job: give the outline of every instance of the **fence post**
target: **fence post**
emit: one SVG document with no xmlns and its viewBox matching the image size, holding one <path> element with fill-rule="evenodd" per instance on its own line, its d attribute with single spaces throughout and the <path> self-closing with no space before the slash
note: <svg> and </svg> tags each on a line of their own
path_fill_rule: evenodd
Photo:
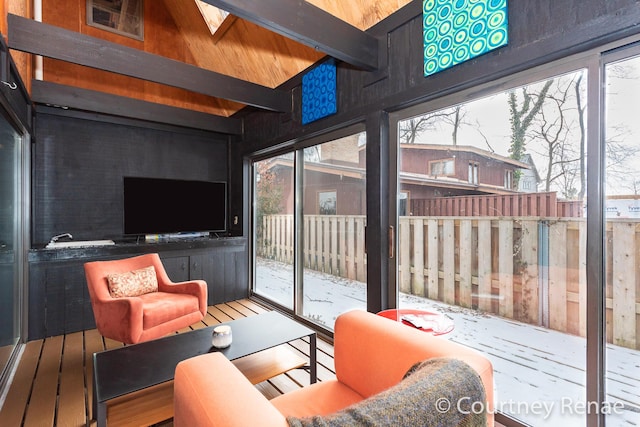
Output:
<svg viewBox="0 0 640 427">
<path fill-rule="evenodd" d="M 522 267 L 521 269 L 522 295 L 522 320 L 528 323 L 535 325 L 539 323 L 539 293 L 538 276 L 539 272 L 538 265 L 538 247 L 539 243 L 538 230 L 538 221 L 534 220 L 523 220 L 521 223 L 521 244 L 520 242 Z"/>
<path fill-rule="evenodd" d="M 468 219 L 460 220 L 459 259 L 459 278 L 459 303 L 461 306 L 471 308 L 472 304 L 472 254 L 473 250 L 472 245 L 472 222 Z"/>
<path fill-rule="evenodd" d="M 410 235 L 410 217 L 399 217 L 399 242 L 398 246 L 399 258 L 398 262 L 399 266 L 399 281 L 400 291 L 406 293 L 411 293 L 411 269 L 410 248 L 412 247 Z"/>
<path fill-rule="evenodd" d="M 579 247 L 578 282 L 578 295 L 579 327 L 579 332 L 580 336 L 586 336 L 586 324 L 587 310 L 586 306 L 587 302 L 587 289 L 586 266 L 587 262 L 586 257 L 586 221 L 583 219 L 578 219 L 579 223 L 579 242 L 578 249 Z"/>
<path fill-rule="evenodd" d="M 492 225 L 490 219 L 479 219 L 478 222 L 478 306 L 481 311 L 492 312 L 492 259 L 492 244 L 491 233 Z"/>
<path fill-rule="evenodd" d="M 337 276 L 338 276 L 338 252 L 337 245 L 338 239 L 337 220 L 337 216 L 331 216 L 330 219 L 331 247 L 330 246 L 331 268 L 331 274 Z"/>
<path fill-rule="evenodd" d="M 341 277 L 346 278 L 347 276 L 347 270 L 346 266 L 347 264 L 346 259 L 347 241 L 348 237 L 346 234 L 346 217 L 343 216 L 338 219 L 339 235 L 339 268 Z"/>
<path fill-rule="evenodd" d="M 424 250 L 425 246 L 424 239 L 424 217 L 414 217 L 412 220 L 414 225 L 413 242 L 414 242 L 413 261 L 414 272 L 412 282 L 412 294 L 420 296 L 425 296 L 424 281 Z M 433 272 L 429 270 L 429 280 L 430 282 Z M 436 267 L 435 273 L 437 277 L 438 272 Z"/>
<path fill-rule="evenodd" d="M 365 217 L 357 217 L 355 220 L 355 224 L 356 228 L 355 232 L 356 250 L 357 256 L 355 257 L 356 261 L 356 279 L 362 282 L 366 282 L 365 250 L 364 246 L 365 236 Z"/>
<path fill-rule="evenodd" d="M 539 318 L 543 327 L 549 328 L 549 226 L 548 221 L 539 220 L 538 240 L 539 238 L 538 264 L 539 276 L 538 274 L 539 297 Z"/>
<path fill-rule="evenodd" d="M 614 221 L 613 226 L 612 242 L 615 242 L 612 251 L 612 261 L 613 315 L 613 343 L 624 347 L 636 349 L 636 246 L 636 241 L 635 223 Z"/>
<path fill-rule="evenodd" d="M 427 221 L 428 229 L 428 242 L 427 244 L 429 248 L 428 253 L 428 296 L 430 299 L 437 300 L 439 299 L 439 259 L 438 255 L 439 249 L 439 240 L 438 219 L 430 219 Z"/>
<path fill-rule="evenodd" d="M 499 306 L 498 314 L 504 317 L 513 318 L 514 312 L 513 299 L 513 259 L 514 255 L 513 250 L 513 220 L 499 220 L 499 235 L 498 239 L 499 251 L 499 259 L 498 264 L 499 268 L 498 277 L 500 293 Z"/>
<path fill-rule="evenodd" d="M 347 276 L 349 279 L 356 280 L 355 273 L 355 238 L 354 219 L 352 215 L 347 218 L 347 233 L 346 231 L 347 243 L 348 258 L 347 267 Z"/>
<path fill-rule="evenodd" d="M 567 226 L 566 222 L 554 222 L 549 228 L 550 245 L 549 250 L 549 322 L 550 328 L 561 331 L 566 331 L 567 323 L 567 251 L 566 246 L 567 230 Z M 552 241 L 555 244 L 551 245 Z"/>
<path fill-rule="evenodd" d="M 445 219 L 443 222 L 443 268 L 444 272 L 443 289 L 443 298 L 445 303 L 455 305 L 455 225 L 453 219 Z"/>
</svg>

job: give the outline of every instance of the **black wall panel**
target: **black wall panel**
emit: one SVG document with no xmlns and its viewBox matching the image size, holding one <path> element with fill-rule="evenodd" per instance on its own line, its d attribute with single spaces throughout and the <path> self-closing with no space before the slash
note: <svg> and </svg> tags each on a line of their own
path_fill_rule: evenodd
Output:
<svg viewBox="0 0 640 427">
<path fill-rule="evenodd" d="M 47 243 L 53 235 L 70 232 L 75 240 L 118 239 L 123 239 L 122 212 L 122 177 L 129 176 L 224 181 L 228 181 L 227 152 L 228 143 L 218 135 L 201 132 L 191 134 L 49 114 L 37 114 L 36 131 L 33 148 L 33 217 L 32 246 L 36 247 Z M 169 200 L 158 200 L 158 211 L 161 212 L 163 204 L 173 202 Z"/>
</svg>

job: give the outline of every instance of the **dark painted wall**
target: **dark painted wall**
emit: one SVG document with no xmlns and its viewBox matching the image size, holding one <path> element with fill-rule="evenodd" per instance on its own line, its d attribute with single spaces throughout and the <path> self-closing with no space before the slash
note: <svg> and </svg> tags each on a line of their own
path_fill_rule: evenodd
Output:
<svg viewBox="0 0 640 427">
<path fill-rule="evenodd" d="M 200 180 L 227 181 L 228 173 L 227 161 L 228 151 L 226 138 L 203 132 L 186 132 L 166 130 L 49 114 L 38 113 L 32 154 L 33 184 L 33 217 L 32 246 L 46 244 L 52 236 L 67 232 L 73 234 L 75 240 L 123 239 L 122 210 L 122 192 L 123 176 L 134 176 Z M 171 203 L 171 200 L 161 200 L 157 210 L 161 212 L 163 203 Z"/>
</svg>

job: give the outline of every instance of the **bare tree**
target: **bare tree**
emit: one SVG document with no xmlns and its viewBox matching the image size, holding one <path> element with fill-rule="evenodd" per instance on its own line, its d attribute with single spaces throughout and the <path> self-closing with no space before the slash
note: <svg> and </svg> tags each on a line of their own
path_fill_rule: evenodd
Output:
<svg viewBox="0 0 640 427">
<path fill-rule="evenodd" d="M 577 111 L 578 115 L 579 137 L 579 190 L 577 196 L 577 200 L 583 200 L 586 192 L 586 133 L 585 118 L 586 102 L 582 102 L 582 98 L 584 91 L 582 85 L 584 75 L 583 71 L 574 82 L 574 87 Z"/>
<path fill-rule="evenodd" d="M 452 144 L 457 146 L 457 137 L 459 128 L 463 125 L 467 124 L 464 120 L 466 113 L 462 105 L 458 105 L 447 109 L 441 110 L 399 122 L 399 134 L 400 142 L 412 144 L 424 133 L 429 131 L 433 131 L 443 124 L 452 126 Z"/>
<path fill-rule="evenodd" d="M 581 74 L 568 77 L 560 77 L 555 79 L 555 84 L 550 87 L 536 117 L 532 121 L 530 134 L 533 140 L 540 141 L 540 146 L 536 145 L 531 149 L 546 160 L 544 171 L 544 185 L 545 191 L 551 191 L 553 185 L 559 187 L 561 195 L 566 198 L 575 198 L 579 191 L 576 187 L 576 180 L 581 179 L 580 168 L 584 156 L 581 150 L 582 146 L 575 144 L 574 129 L 578 128 L 579 139 L 584 140 L 583 128 L 574 124 L 579 121 L 580 101 L 574 95 L 575 80 L 581 79 Z M 577 117 L 575 113 L 578 109 Z"/>
<path fill-rule="evenodd" d="M 511 131 L 511 142 L 509 150 L 511 158 L 517 160 L 521 160 L 526 151 L 526 138 L 527 132 L 533 120 L 541 108 L 545 100 L 547 93 L 553 82 L 553 78 L 545 82 L 539 92 L 535 92 L 533 86 L 525 86 L 519 89 L 522 100 L 518 96 L 518 91 L 514 90 L 508 93 L 508 104 L 510 113 Z M 514 174 L 515 186 L 517 187 L 520 175 L 519 170 Z"/>
</svg>

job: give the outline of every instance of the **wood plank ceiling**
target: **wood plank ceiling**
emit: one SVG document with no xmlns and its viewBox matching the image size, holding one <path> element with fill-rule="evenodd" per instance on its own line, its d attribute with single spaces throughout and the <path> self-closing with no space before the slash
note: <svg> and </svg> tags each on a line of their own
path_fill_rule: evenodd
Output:
<svg viewBox="0 0 640 427">
<path fill-rule="evenodd" d="M 206 121 L 206 116 L 220 116 L 205 128 L 229 134 L 240 133 L 241 126 L 230 117 L 247 105 L 278 111 L 290 110 L 291 95 L 276 88 L 328 55 L 365 70 L 374 71 L 378 68 L 378 40 L 366 30 L 412 1 L 408 0 L 225 0 L 146 0 L 144 8 L 144 41 L 139 41 L 86 25 L 86 0 L 59 0 L 55 2 L 44 2 L 43 24 L 9 15 L 8 43 L 10 48 L 44 56 L 44 82 L 33 81 L 32 97 L 36 103 L 65 105 L 76 109 L 96 109 L 108 101 L 129 109 L 131 99 L 159 104 L 167 108 L 192 111 L 202 116 L 194 121 L 174 123 L 192 127 L 203 127 L 193 123 Z M 216 8 L 230 12 L 229 17 L 215 16 Z M 100 93 L 93 101 L 89 99 L 93 90 Z M 208 24 L 219 27 L 213 33 Z"/>
</svg>

